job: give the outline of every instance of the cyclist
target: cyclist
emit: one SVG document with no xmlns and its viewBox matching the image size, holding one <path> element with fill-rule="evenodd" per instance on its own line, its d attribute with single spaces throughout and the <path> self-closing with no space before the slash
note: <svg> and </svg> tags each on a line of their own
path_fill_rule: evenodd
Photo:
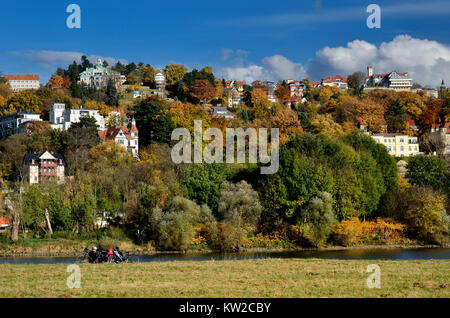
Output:
<svg viewBox="0 0 450 318">
<path fill-rule="evenodd" d="M 88 259 L 89 263 L 97 263 L 98 258 L 97 247 L 95 246 L 93 246 L 91 251 L 88 254 Z"/>
<path fill-rule="evenodd" d="M 107 253 L 108 262 L 109 262 L 113 261 L 114 253 L 113 254 L 113 249 L 109 249 Z"/>
</svg>

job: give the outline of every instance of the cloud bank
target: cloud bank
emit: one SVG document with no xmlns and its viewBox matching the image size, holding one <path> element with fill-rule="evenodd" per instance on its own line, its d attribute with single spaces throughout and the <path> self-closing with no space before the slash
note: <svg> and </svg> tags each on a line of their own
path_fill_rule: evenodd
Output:
<svg viewBox="0 0 450 318">
<path fill-rule="evenodd" d="M 392 41 L 381 43 L 378 47 L 365 41 L 357 40 L 348 43 L 346 47 L 325 47 L 316 53 L 316 58 L 307 63 L 308 74 L 312 77 L 319 78 L 334 73 L 345 75 L 351 74 L 356 71 L 365 71 L 368 65 L 373 65 L 375 73 L 385 73 L 394 70 L 402 72 L 408 72 L 415 82 L 421 83 L 423 85 L 438 86 L 443 78 L 446 82 L 450 82 L 450 46 L 445 45 L 435 41 L 424 39 L 413 38 L 408 35 L 398 35 Z"/>
<path fill-rule="evenodd" d="M 423 85 L 437 87 L 443 78 L 446 83 L 450 83 L 450 46 L 431 40 L 414 38 L 408 35 L 398 35 L 391 41 L 382 43 L 378 46 L 362 40 L 356 40 L 349 42 L 346 46 L 332 47 L 325 47 L 316 52 L 316 57 L 306 62 L 305 67 L 300 63 L 294 62 L 280 55 L 275 55 L 263 58 L 260 65 L 256 64 L 251 64 L 245 67 L 227 67 L 222 69 L 222 76 L 228 79 L 244 80 L 249 83 L 257 79 L 270 80 L 276 81 L 289 78 L 300 79 L 308 76 L 315 81 L 327 76 L 339 74 L 346 76 L 357 71 L 365 72 L 368 65 L 372 65 L 376 73 L 385 73 L 395 70 L 401 72 L 408 72 L 414 81 Z"/>
</svg>

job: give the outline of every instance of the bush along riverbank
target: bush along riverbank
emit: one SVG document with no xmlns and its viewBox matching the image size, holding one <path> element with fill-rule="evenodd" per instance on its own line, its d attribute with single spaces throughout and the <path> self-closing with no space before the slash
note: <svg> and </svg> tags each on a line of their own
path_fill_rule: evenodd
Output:
<svg viewBox="0 0 450 318">
<path fill-rule="evenodd" d="M 11 242 L 7 235 L 0 236 L 0 257 L 23 256 L 79 256 L 85 248 L 96 246 L 103 248 L 113 248 L 118 245 L 122 250 L 141 255 L 163 253 L 199 253 L 222 252 L 261 252 L 315 250 L 330 250 L 371 248 L 394 248 L 449 247 L 449 243 L 437 244 L 431 244 L 407 238 L 404 225 L 389 219 L 378 219 L 374 221 L 362 222 L 355 218 L 339 223 L 327 242 L 319 246 L 311 244 L 304 230 L 295 226 L 281 226 L 276 227 L 265 225 L 260 226 L 256 235 L 252 235 L 244 231 L 237 239 L 236 236 L 225 237 L 223 233 L 212 232 L 204 226 L 194 228 L 189 243 L 182 248 L 164 248 L 155 241 L 151 241 L 144 243 L 135 243 L 130 236 L 126 235 L 130 233 L 117 227 L 111 230 L 91 232 L 78 235 L 71 233 L 55 232 L 52 238 L 35 238 L 29 233 L 15 242 Z M 230 243 L 231 237 L 235 239 L 234 244 Z"/>
</svg>

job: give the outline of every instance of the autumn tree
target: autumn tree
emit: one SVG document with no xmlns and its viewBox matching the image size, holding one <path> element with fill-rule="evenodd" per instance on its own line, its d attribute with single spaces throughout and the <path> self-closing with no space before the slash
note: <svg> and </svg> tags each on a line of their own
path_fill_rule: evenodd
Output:
<svg viewBox="0 0 450 318">
<path fill-rule="evenodd" d="M 145 65 L 140 68 L 140 69 L 142 81 L 143 81 L 144 85 L 153 87 L 154 85 L 154 77 L 157 72 L 156 71 L 151 65 Z"/>
<path fill-rule="evenodd" d="M 279 102 L 283 102 L 286 100 L 290 98 L 290 90 L 288 86 L 286 85 L 278 85 L 275 91 L 275 94 Z"/>
<path fill-rule="evenodd" d="M 49 80 L 47 84 L 48 87 L 53 89 L 54 88 L 63 88 L 64 86 L 64 79 L 62 76 L 55 74 L 53 74 Z"/>
<path fill-rule="evenodd" d="M 171 64 L 167 66 L 166 66 L 165 70 L 166 82 L 168 86 L 176 85 L 177 84 L 182 80 L 185 75 L 187 71 L 187 68 L 183 65 L 175 64 Z"/>
<path fill-rule="evenodd" d="M 0 116 L 2 116 L 20 111 L 35 113 L 40 113 L 40 107 L 42 103 L 36 95 L 31 91 L 27 90 L 19 92 L 12 96 L 2 108 L 0 108 Z"/>
<path fill-rule="evenodd" d="M 249 117 L 252 121 L 256 118 L 265 118 L 268 114 L 269 110 L 272 105 L 263 89 L 255 88 L 251 93 L 251 106 L 249 109 Z"/>
<path fill-rule="evenodd" d="M 195 80 L 192 85 L 190 92 L 191 96 L 198 98 L 204 104 L 208 102 L 213 99 L 216 93 L 216 91 L 214 87 L 208 80 L 204 79 L 202 80 Z"/>
</svg>

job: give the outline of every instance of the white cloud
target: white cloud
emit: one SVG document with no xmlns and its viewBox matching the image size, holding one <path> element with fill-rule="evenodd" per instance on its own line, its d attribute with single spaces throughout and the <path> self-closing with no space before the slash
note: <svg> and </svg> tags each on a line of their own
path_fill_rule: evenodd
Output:
<svg viewBox="0 0 450 318">
<path fill-rule="evenodd" d="M 443 78 L 446 82 L 450 82 L 450 46 L 445 45 L 435 41 L 424 39 L 419 39 L 406 35 L 399 35 L 389 42 L 383 42 L 378 47 L 365 41 L 357 40 L 348 43 L 346 47 L 326 47 L 316 53 L 316 59 L 308 62 L 308 74 L 314 78 L 318 79 L 328 75 L 338 74 L 347 75 L 357 71 L 365 71 L 367 65 L 373 65 L 376 73 L 385 73 L 394 70 L 402 72 L 408 72 L 415 82 L 425 85 L 438 86 Z"/>
<path fill-rule="evenodd" d="M 262 59 L 262 65 L 257 65 L 253 64 L 246 67 L 229 67 L 222 69 L 223 78 L 229 79 L 242 80 L 248 83 L 250 83 L 256 80 L 270 80 L 275 81 L 290 78 L 300 79 L 306 76 L 306 72 L 302 65 L 291 61 L 285 57 L 279 55 L 275 55 L 270 57 L 266 57 Z"/>
<path fill-rule="evenodd" d="M 104 57 L 97 55 L 88 55 L 84 53 L 79 52 L 63 51 L 55 51 L 45 50 L 37 51 L 32 50 L 28 51 L 18 51 L 10 52 L 10 54 L 17 56 L 22 57 L 45 68 L 53 68 L 56 66 L 65 66 L 75 61 L 79 62 L 84 54 L 94 65 L 98 58 L 105 60 L 111 65 L 116 63 L 119 61 L 125 64 L 128 62 L 124 59 L 117 59 L 113 57 Z"/>
</svg>

